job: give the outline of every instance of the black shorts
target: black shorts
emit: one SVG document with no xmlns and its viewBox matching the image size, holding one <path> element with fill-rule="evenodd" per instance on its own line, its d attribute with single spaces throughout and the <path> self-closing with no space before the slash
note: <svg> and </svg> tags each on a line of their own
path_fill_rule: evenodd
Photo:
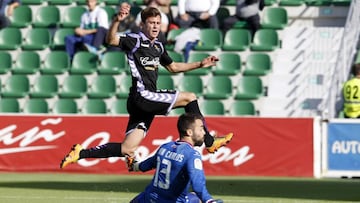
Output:
<svg viewBox="0 0 360 203">
<path fill-rule="evenodd" d="M 173 90 L 159 90 L 156 92 L 142 91 L 141 93 L 137 92 L 133 94 L 130 94 L 127 103 L 127 108 L 129 115 L 129 119 L 127 127 L 126 134 L 132 131 L 139 123 L 144 122 L 147 129 L 149 129 L 152 122 L 156 114 L 157 115 L 167 115 L 172 108 L 178 96 L 179 91 Z"/>
</svg>

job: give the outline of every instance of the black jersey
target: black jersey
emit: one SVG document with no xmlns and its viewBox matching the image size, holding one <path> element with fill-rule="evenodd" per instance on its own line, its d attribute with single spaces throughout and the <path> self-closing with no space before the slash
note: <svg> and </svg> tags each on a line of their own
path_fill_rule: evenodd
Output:
<svg viewBox="0 0 360 203">
<path fill-rule="evenodd" d="M 157 88 L 158 69 L 160 64 L 164 66 L 171 64 L 173 61 L 168 55 L 162 43 L 157 40 L 153 43 L 141 32 L 137 33 L 130 33 L 125 36 L 120 36 L 120 42 L 119 47 L 127 53 L 128 60 L 130 67 L 133 82 L 132 83 L 132 87 L 130 91 L 133 93 L 135 92 L 133 91 L 140 92 L 147 90 L 151 92 L 156 92 Z"/>
</svg>

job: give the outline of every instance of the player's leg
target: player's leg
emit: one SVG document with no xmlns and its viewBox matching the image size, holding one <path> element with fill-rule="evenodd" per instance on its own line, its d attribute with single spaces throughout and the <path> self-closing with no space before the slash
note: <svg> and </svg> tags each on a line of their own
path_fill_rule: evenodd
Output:
<svg viewBox="0 0 360 203">
<path fill-rule="evenodd" d="M 195 94 L 194 93 L 186 92 L 180 92 L 175 103 L 174 107 L 184 106 L 185 112 L 187 112 L 194 113 L 202 115 L 202 114 L 199 107 L 197 98 Z M 222 137 L 213 137 L 210 133 L 207 127 L 205 120 L 203 116 L 203 120 L 205 128 L 205 138 L 204 142 L 208 152 L 212 153 L 216 152 L 219 148 L 227 144 L 232 139 L 233 133 L 230 133 Z"/>
</svg>

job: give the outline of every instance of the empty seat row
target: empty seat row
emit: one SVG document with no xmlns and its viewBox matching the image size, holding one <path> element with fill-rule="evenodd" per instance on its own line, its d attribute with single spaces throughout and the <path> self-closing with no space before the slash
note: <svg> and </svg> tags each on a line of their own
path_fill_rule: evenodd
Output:
<svg viewBox="0 0 360 203">
<path fill-rule="evenodd" d="M 14 98 L 6 98 L 0 100 L 0 113 L 16 113 L 39 114 L 49 114 L 47 113 L 56 114 L 128 114 L 126 106 L 127 104 L 127 99 L 117 99 L 111 102 L 109 105 L 104 101 L 100 99 L 88 99 L 79 105 L 74 99 L 58 99 L 51 103 L 44 99 L 35 98 L 25 100 L 23 106 L 20 106 L 20 102 Z M 257 115 L 254 103 L 250 101 L 235 101 L 230 105 L 229 109 L 225 109 L 224 105 L 221 101 L 215 100 L 203 100 L 200 106 L 201 110 L 204 115 L 225 115 L 238 116 L 243 115 L 252 116 Z M 170 112 L 170 115 L 177 115 L 183 113 L 185 109 L 175 109 Z"/>
<path fill-rule="evenodd" d="M 27 5 L 42 5 L 40 4 L 46 3 L 49 5 L 70 5 L 74 3 L 77 5 L 86 5 L 86 0 L 49 0 L 22 0 L 22 4 Z M 117 5 L 119 4 L 119 0 L 97 0 L 99 4 L 103 2 L 106 5 Z"/>
<path fill-rule="evenodd" d="M 78 99 L 83 97 L 105 99 L 114 97 L 121 98 L 127 98 L 131 81 L 131 77 L 124 77 L 118 84 L 113 76 L 109 75 L 100 75 L 89 81 L 82 75 L 69 75 L 63 79 L 60 83 L 54 75 L 39 75 L 31 85 L 29 79 L 26 75 L 11 75 L 5 80 L 0 92 L 1 97 L 6 98 L 23 98 L 27 96 L 31 98 L 55 98 L 53 97 Z M 233 98 L 237 100 L 255 100 L 259 98 L 263 95 L 263 88 L 262 81 L 259 77 L 251 76 L 244 76 L 238 79 L 237 83 L 234 87 L 230 78 L 225 76 L 212 76 L 205 85 L 199 77 L 195 76 L 184 76 L 176 86 L 180 91 L 195 92 L 198 96 L 202 96 L 206 99 L 224 99 Z M 157 87 L 160 89 L 175 89 L 175 85 L 171 76 L 159 76 Z"/>
<path fill-rule="evenodd" d="M 21 51 L 16 57 L 16 59 L 12 59 L 12 55 L 8 52 L 0 52 L 0 74 L 4 74 L 10 71 L 14 74 L 33 74 L 39 72 L 43 74 L 62 74 L 67 72 L 71 74 L 91 74 L 96 72 L 101 75 L 104 74 L 110 74 L 115 75 L 125 72 L 129 73 L 129 70 L 125 54 L 124 52 L 109 52 L 105 53 L 101 61 L 98 60 L 98 56 L 88 52 L 77 52 L 71 64 L 69 57 L 65 51 L 53 51 L 48 53 L 43 60 L 42 60 L 37 52 L 33 51 Z M 194 70 L 185 73 L 185 75 L 206 75 L 211 72 L 215 75 L 225 75 L 229 76 L 239 74 L 244 69 L 242 74 L 246 76 L 254 75 L 255 76 L 263 76 L 272 70 L 272 62 L 270 56 L 265 53 L 252 53 L 245 59 L 244 66 L 240 56 L 236 53 L 224 53 L 219 54 L 219 60 L 216 66 L 208 68 Z M 208 53 L 200 52 L 192 52 L 189 58 L 189 62 L 199 61 L 208 56 Z M 182 55 L 175 52 L 170 51 L 168 52 L 175 62 L 183 62 L 184 60 Z M 159 75 L 171 75 L 164 67 L 159 67 Z"/>
</svg>

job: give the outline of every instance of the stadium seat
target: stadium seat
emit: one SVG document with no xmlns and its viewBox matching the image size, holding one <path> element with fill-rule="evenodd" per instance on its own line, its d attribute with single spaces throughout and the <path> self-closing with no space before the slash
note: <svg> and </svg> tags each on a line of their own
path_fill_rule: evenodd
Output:
<svg viewBox="0 0 360 203">
<path fill-rule="evenodd" d="M 86 114 L 106 114 L 107 112 L 107 107 L 105 102 L 101 99 L 87 99 L 83 104 L 81 107 L 81 113 Z"/>
<path fill-rule="evenodd" d="M 40 69 L 40 72 L 43 74 L 63 74 L 67 72 L 70 66 L 70 60 L 68 54 L 64 51 L 52 51 L 47 54 L 46 55 L 43 63 Z"/>
<path fill-rule="evenodd" d="M 72 99 L 59 99 L 55 101 L 53 106 L 52 107 L 51 112 L 54 114 L 74 114 L 78 113 L 78 109 L 76 101 Z"/>
<path fill-rule="evenodd" d="M 104 0 L 102 1 L 106 4 L 104 5 L 110 6 L 108 5 L 113 6 L 118 6 L 119 4 L 119 0 Z"/>
<path fill-rule="evenodd" d="M 91 74 L 97 71 L 98 60 L 98 56 L 92 53 L 83 51 L 80 51 L 75 54 L 70 68 L 69 71 L 72 74 Z"/>
<path fill-rule="evenodd" d="M 123 73 L 128 66 L 125 53 L 123 52 L 113 51 L 115 52 L 107 52 L 104 54 L 99 66 L 97 68 L 98 74 L 108 74 L 115 75 Z"/>
<path fill-rule="evenodd" d="M 19 48 L 20 48 L 22 41 L 22 34 L 19 28 L 15 28 L 7 27 L 0 30 L 0 50 L 15 50 Z"/>
<path fill-rule="evenodd" d="M 195 93 L 198 97 L 201 96 L 202 96 L 203 90 L 203 82 L 200 76 L 192 75 L 186 75 L 181 78 L 177 87 L 178 90 L 184 92 L 190 92 Z"/>
<path fill-rule="evenodd" d="M 73 6 L 69 7 L 66 7 L 61 17 L 61 21 L 60 23 L 62 27 L 67 28 L 74 28 L 80 26 L 81 18 L 82 14 L 86 11 L 86 8 L 82 6 Z"/>
<path fill-rule="evenodd" d="M 19 113 L 20 111 L 20 105 L 17 99 L 9 98 L 1 98 L 0 101 L 0 112 L 3 113 Z"/>
<path fill-rule="evenodd" d="M 47 3 L 50 5 L 58 5 L 62 6 L 71 5 L 73 1 L 74 0 L 47 0 Z"/>
<path fill-rule="evenodd" d="M 173 29 L 168 32 L 167 39 L 167 44 L 165 46 L 168 51 L 172 51 L 174 50 L 174 46 L 176 39 L 176 37 L 182 33 L 185 29 L 184 28 L 180 28 L 178 29 Z"/>
<path fill-rule="evenodd" d="M 332 0 L 331 4 L 334 6 L 345 6 L 347 7 L 351 5 L 352 0 Z"/>
<path fill-rule="evenodd" d="M 229 98 L 232 94 L 232 82 L 230 78 L 226 76 L 212 76 L 208 81 L 206 85 L 206 88 L 203 94 L 204 98 L 207 99 L 225 99 Z"/>
<path fill-rule="evenodd" d="M 249 27 L 247 21 L 240 20 L 238 21 L 234 24 L 233 23 L 232 29 L 247 29 Z"/>
<path fill-rule="evenodd" d="M 12 55 L 10 53 L 5 51 L 1 51 L 0 54 L 0 74 L 5 74 L 11 70 L 12 66 Z"/>
<path fill-rule="evenodd" d="M 204 28 L 206 29 L 201 29 L 200 34 L 200 40 L 198 44 L 194 47 L 194 50 L 199 51 L 214 51 L 222 47 L 223 39 L 222 32 L 218 29 Z"/>
<path fill-rule="evenodd" d="M 35 99 L 30 99 L 26 100 L 24 104 L 23 111 L 25 113 L 31 113 L 29 114 L 38 113 L 48 113 L 49 111 L 48 104 L 46 100 L 45 99 L 41 99 L 37 98 Z"/>
<path fill-rule="evenodd" d="M 268 7 L 264 10 L 261 22 L 261 28 L 264 29 L 283 29 L 287 26 L 288 22 L 288 15 L 286 9 L 281 7 Z"/>
<path fill-rule="evenodd" d="M 236 86 L 235 99 L 238 100 L 255 100 L 260 98 L 263 94 L 263 87 L 262 82 L 260 78 L 255 76 L 243 76 L 243 77 L 239 79 Z"/>
<path fill-rule="evenodd" d="M 169 113 L 169 115 L 173 116 L 177 116 L 182 114 L 185 113 L 185 109 L 183 108 L 175 108 L 177 109 L 172 109 Z"/>
<path fill-rule="evenodd" d="M 60 20 L 60 11 L 58 7 L 54 6 L 43 6 L 45 7 L 40 7 L 38 8 L 36 14 L 35 12 L 34 18 L 32 23 L 33 27 L 37 28 L 38 27 L 45 28 L 49 28 L 56 27 L 58 23 Z"/>
<path fill-rule="evenodd" d="M 330 6 L 332 4 L 332 0 L 305 0 L 306 7 L 307 6 Z"/>
<path fill-rule="evenodd" d="M 225 18 L 229 17 L 230 15 L 230 13 L 229 8 L 222 6 L 220 6 L 216 14 L 217 17 L 220 25 L 222 25 Z"/>
<path fill-rule="evenodd" d="M 173 59 L 174 62 L 184 62 L 184 58 L 183 54 L 178 53 L 174 51 L 167 51 L 169 56 Z M 166 68 L 160 65 L 158 71 L 159 75 L 170 75 L 175 73 L 170 73 Z"/>
<path fill-rule="evenodd" d="M 105 10 L 108 16 L 109 23 L 110 22 L 112 22 L 112 19 L 114 15 L 116 12 L 115 8 L 111 6 L 101 6 L 101 8 Z"/>
<path fill-rule="evenodd" d="M 190 52 L 189 59 L 188 58 L 188 63 L 201 61 L 205 58 L 211 55 L 207 54 L 209 53 L 203 52 Z M 184 74 L 187 75 L 206 75 L 210 73 L 212 67 L 208 67 L 206 68 L 201 68 L 194 70 L 185 72 Z"/>
<path fill-rule="evenodd" d="M 60 89 L 58 93 L 58 96 L 61 98 L 72 98 L 74 99 L 83 97 L 86 94 L 87 90 L 87 82 L 86 78 L 82 75 L 68 75 L 64 80 L 60 87 Z"/>
<path fill-rule="evenodd" d="M 254 37 L 253 42 L 250 46 L 251 51 L 273 51 L 278 48 L 279 48 L 280 44 L 280 42 L 276 30 L 270 29 L 261 29 L 256 31 Z"/>
<path fill-rule="evenodd" d="M 129 93 L 129 88 L 130 88 L 132 84 L 132 80 L 131 76 L 128 75 L 126 76 L 120 80 L 120 83 L 116 94 L 117 98 L 127 98 Z"/>
<path fill-rule="evenodd" d="M 89 87 L 87 93 L 88 98 L 96 98 L 103 99 L 113 97 L 111 96 L 115 95 L 116 89 L 116 82 L 114 77 L 110 75 L 98 75 L 98 76 L 94 78 Z"/>
<path fill-rule="evenodd" d="M 75 0 L 73 1 L 77 3 L 75 4 L 82 6 L 86 5 L 86 0 Z M 101 4 L 103 1 L 104 0 L 97 0 L 97 4 Z"/>
<path fill-rule="evenodd" d="M 32 21 L 32 11 L 30 7 L 31 6 L 24 5 L 20 5 L 14 9 L 13 14 L 10 18 L 11 23 L 10 26 L 10 27 L 19 28 L 25 28 L 31 25 Z"/>
<path fill-rule="evenodd" d="M 8 76 L 3 87 L 1 91 L 1 96 L 7 98 L 24 98 L 28 94 L 30 86 L 30 83 L 28 77 L 25 75 L 12 75 Z"/>
<path fill-rule="evenodd" d="M 21 46 L 23 50 L 34 50 L 38 51 L 43 50 L 49 47 L 51 40 L 51 35 L 48 29 L 44 28 L 34 28 L 28 30 L 25 37 L 24 36 L 24 41 L 22 42 L 22 46 Z"/>
<path fill-rule="evenodd" d="M 127 107 L 127 99 L 117 99 L 111 103 L 111 105 L 110 110 L 109 110 L 111 114 L 128 114 Z"/>
<path fill-rule="evenodd" d="M 40 5 L 44 2 L 46 1 L 44 0 L 21 0 L 21 4 L 23 5 L 27 5 L 31 6 L 36 5 Z"/>
<path fill-rule="evenodd" d="M 250 115 L 256 115 L 255 106 L 253 102 L 252 101 L 242 100 L 236 100 L 232 103 L 231 104 L 229 110 L 229 115 L 233 116 Z"/>
<path fill-rule="evenodd" d="M 287 7 L 294 6 L 300 6 L 304 4 L 306 2 L 303 0 L 280 0 L 279 2 L 279 6 L 289 6 Z"/>
<path fill-rule="evenodd" d="M 275 5 L 273 4 L 277 3 L 277 0 L 264 0 L 265 6 L 265 7 L 269 7 Z"/>
<path fill-rule="evenodd" d="M 241 70 L 242 63 L 240 55 L 236 53 L 223 52 L 218 56 L 219 58 L 219 60 L 214 68 L 213 67 L 212 73 L 215 75 L 225 75 L 230 76 L 238 74 Z"/>
<path fill-rule="evenodd" d="M 59 87 L 58 81 L 56 77 L 52 75 L 39 75 L 35 80 L 29 93 L 30 98 L 52 98 L 56 96 L 58 91 L 58 87 Z"/>
<path fill-rule="evenodd" d="M 243 75 L 248 76 L 263 76 L 270 72 L 272 68 L 272 63 L 269 55 L 265 53 L 252 53 L 247 57 Z"/>
<path fill-rule="evenodd" d="M 224 42 L 222 48 L 223 51 L 244 51 L 248 49 L 251 43 L 251 35 L 249 30 L 245 29 L 234 29 L 234 28 L 229 30 L 225 33 Z"/>
<path fill-rule="evenodd" d="M 226 0 L 224 3 L 224 5 L 231 6 L 236 6 L 236 0 Z"/>
<path fill-rule="evenodd" d="M 41 64 L 40 54 L 35 51 L 23 51 L 19 53 L 18 53 L 17 57 L 13 66 L 11 70 L 13 74 L 34 74 L 39 71 Z"/>
<path fill-rule="evenodd" d="M 225 110 L 224 105 L 221 101 L 217 100 L 204 100 L 200 105 L 200 109 L 203 115 L 223 115 L 225 114 Z"/>
<path fill-rule="evenodd" d="M 164 89 L 173 90 L 174 88 L 174 82 L 172 77 L 167 75 L 160 75 L 159 77 L 158 75 L 157 85 L 157 89 Z"/>
<path fill-rule="evenodd" d="M 55 31 L 50 48 L 53 50 L 65 50 L 65 37 L 69 35 L 73 35 L 75 33 L 73 28 L 60 28 Z"/>
</svg>

